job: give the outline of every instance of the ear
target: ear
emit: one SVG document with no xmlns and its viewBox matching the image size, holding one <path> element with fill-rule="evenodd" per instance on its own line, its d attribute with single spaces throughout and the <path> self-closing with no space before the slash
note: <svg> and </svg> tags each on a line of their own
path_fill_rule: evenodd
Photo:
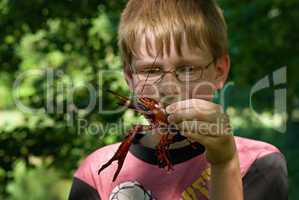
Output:
<svg viewBox="0 0 299 200">
<path fill-rule="evenodd" d="M 217 89 L 219 89 L 223 88 L 224 85 L 228 77 L 228 76 L 230 69 L 230 59 L 229 54 L 225 54 L 216 60 L 216 64 L 215 85 Z"/>
</svg>

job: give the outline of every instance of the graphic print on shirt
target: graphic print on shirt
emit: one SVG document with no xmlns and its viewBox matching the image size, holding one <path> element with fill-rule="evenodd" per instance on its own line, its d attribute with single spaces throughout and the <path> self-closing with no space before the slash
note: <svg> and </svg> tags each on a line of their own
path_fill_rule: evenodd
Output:
<svg viewBox="0 0 299 200">
<path fill-rule="evenodd" d="M 211 172 L 210 168 L 206 168 L 201 174 L 199 178 L 195 181 L 188 187 L 183 191 L 182 195 L 182 199 L 185 200 L 203 199 L 208 199 L 209 193 L 209 184 Z"/>
<path fill-rule="evenodd" d="M 109 197 L 109 200 L 133 200 L 137 199 L 148 200 L 156 200 L 158 199 L 154 198 L 151 191 L 145 189 L 140 183 L 136 181 L 132 182 L 133 181 L 126 181 L 128 182 L 124 182 L 116 186 L 112 191 Z"/>
</svg>

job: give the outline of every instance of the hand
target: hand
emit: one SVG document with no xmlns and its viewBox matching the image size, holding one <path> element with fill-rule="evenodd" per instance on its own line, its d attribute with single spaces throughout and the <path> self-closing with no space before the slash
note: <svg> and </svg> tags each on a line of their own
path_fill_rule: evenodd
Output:
<svg viewBox="0 0 299 200">
<path fill-rule="evenodd" d="M 193 141 L 196 141 L 200 143 L 205 146 L 206 150 L 205 154 L 208 161 L 212 164 L 222 164 L 227 163 L 235 157 L 236 152 L 236 148 L 234 139 L 230 125 L 228 115 L 222 112 L 221 106 L 208 101 L 203 100 L 199 99 L 190 99 L 174 103 L 166 107 L 166 112 L 169 113 L 168 120 L 171 124 L 175 124 L 184 136 Z"/>
</svg>

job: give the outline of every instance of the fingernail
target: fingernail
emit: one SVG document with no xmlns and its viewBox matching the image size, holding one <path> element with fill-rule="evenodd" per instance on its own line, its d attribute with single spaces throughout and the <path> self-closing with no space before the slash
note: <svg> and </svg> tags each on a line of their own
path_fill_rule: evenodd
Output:
<svg viewBox="0 0 299 200">
<path fill-rule="evenodd" d="M 173 115 L 169 115 L 167 119 L 168 119 L 169 122 L 172 122 L 174 120 L 174 116 Z"/>
</svg>

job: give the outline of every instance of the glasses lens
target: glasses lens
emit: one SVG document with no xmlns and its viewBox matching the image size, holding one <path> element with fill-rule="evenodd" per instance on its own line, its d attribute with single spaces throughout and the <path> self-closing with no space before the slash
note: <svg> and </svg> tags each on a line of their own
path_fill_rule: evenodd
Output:
<svg viewBox="0 0 299 200">
<path fill-rule="evenodd" d="M 158 73 L 138 73 L 137 76 L 138 80 L 141 81 L 152 82 L 150 83 L 157 81 L 161 78 L 162 74 Z"/>
<path fill-rule="evenodd" d="M 178 71 L 177 74 L 178 79 L 183 82 L 194 81 L 201 79 L 202 73 L 202 69 L 198 69 L 200 70 L 196 70 L 182 71 Z"/>
</svg>

